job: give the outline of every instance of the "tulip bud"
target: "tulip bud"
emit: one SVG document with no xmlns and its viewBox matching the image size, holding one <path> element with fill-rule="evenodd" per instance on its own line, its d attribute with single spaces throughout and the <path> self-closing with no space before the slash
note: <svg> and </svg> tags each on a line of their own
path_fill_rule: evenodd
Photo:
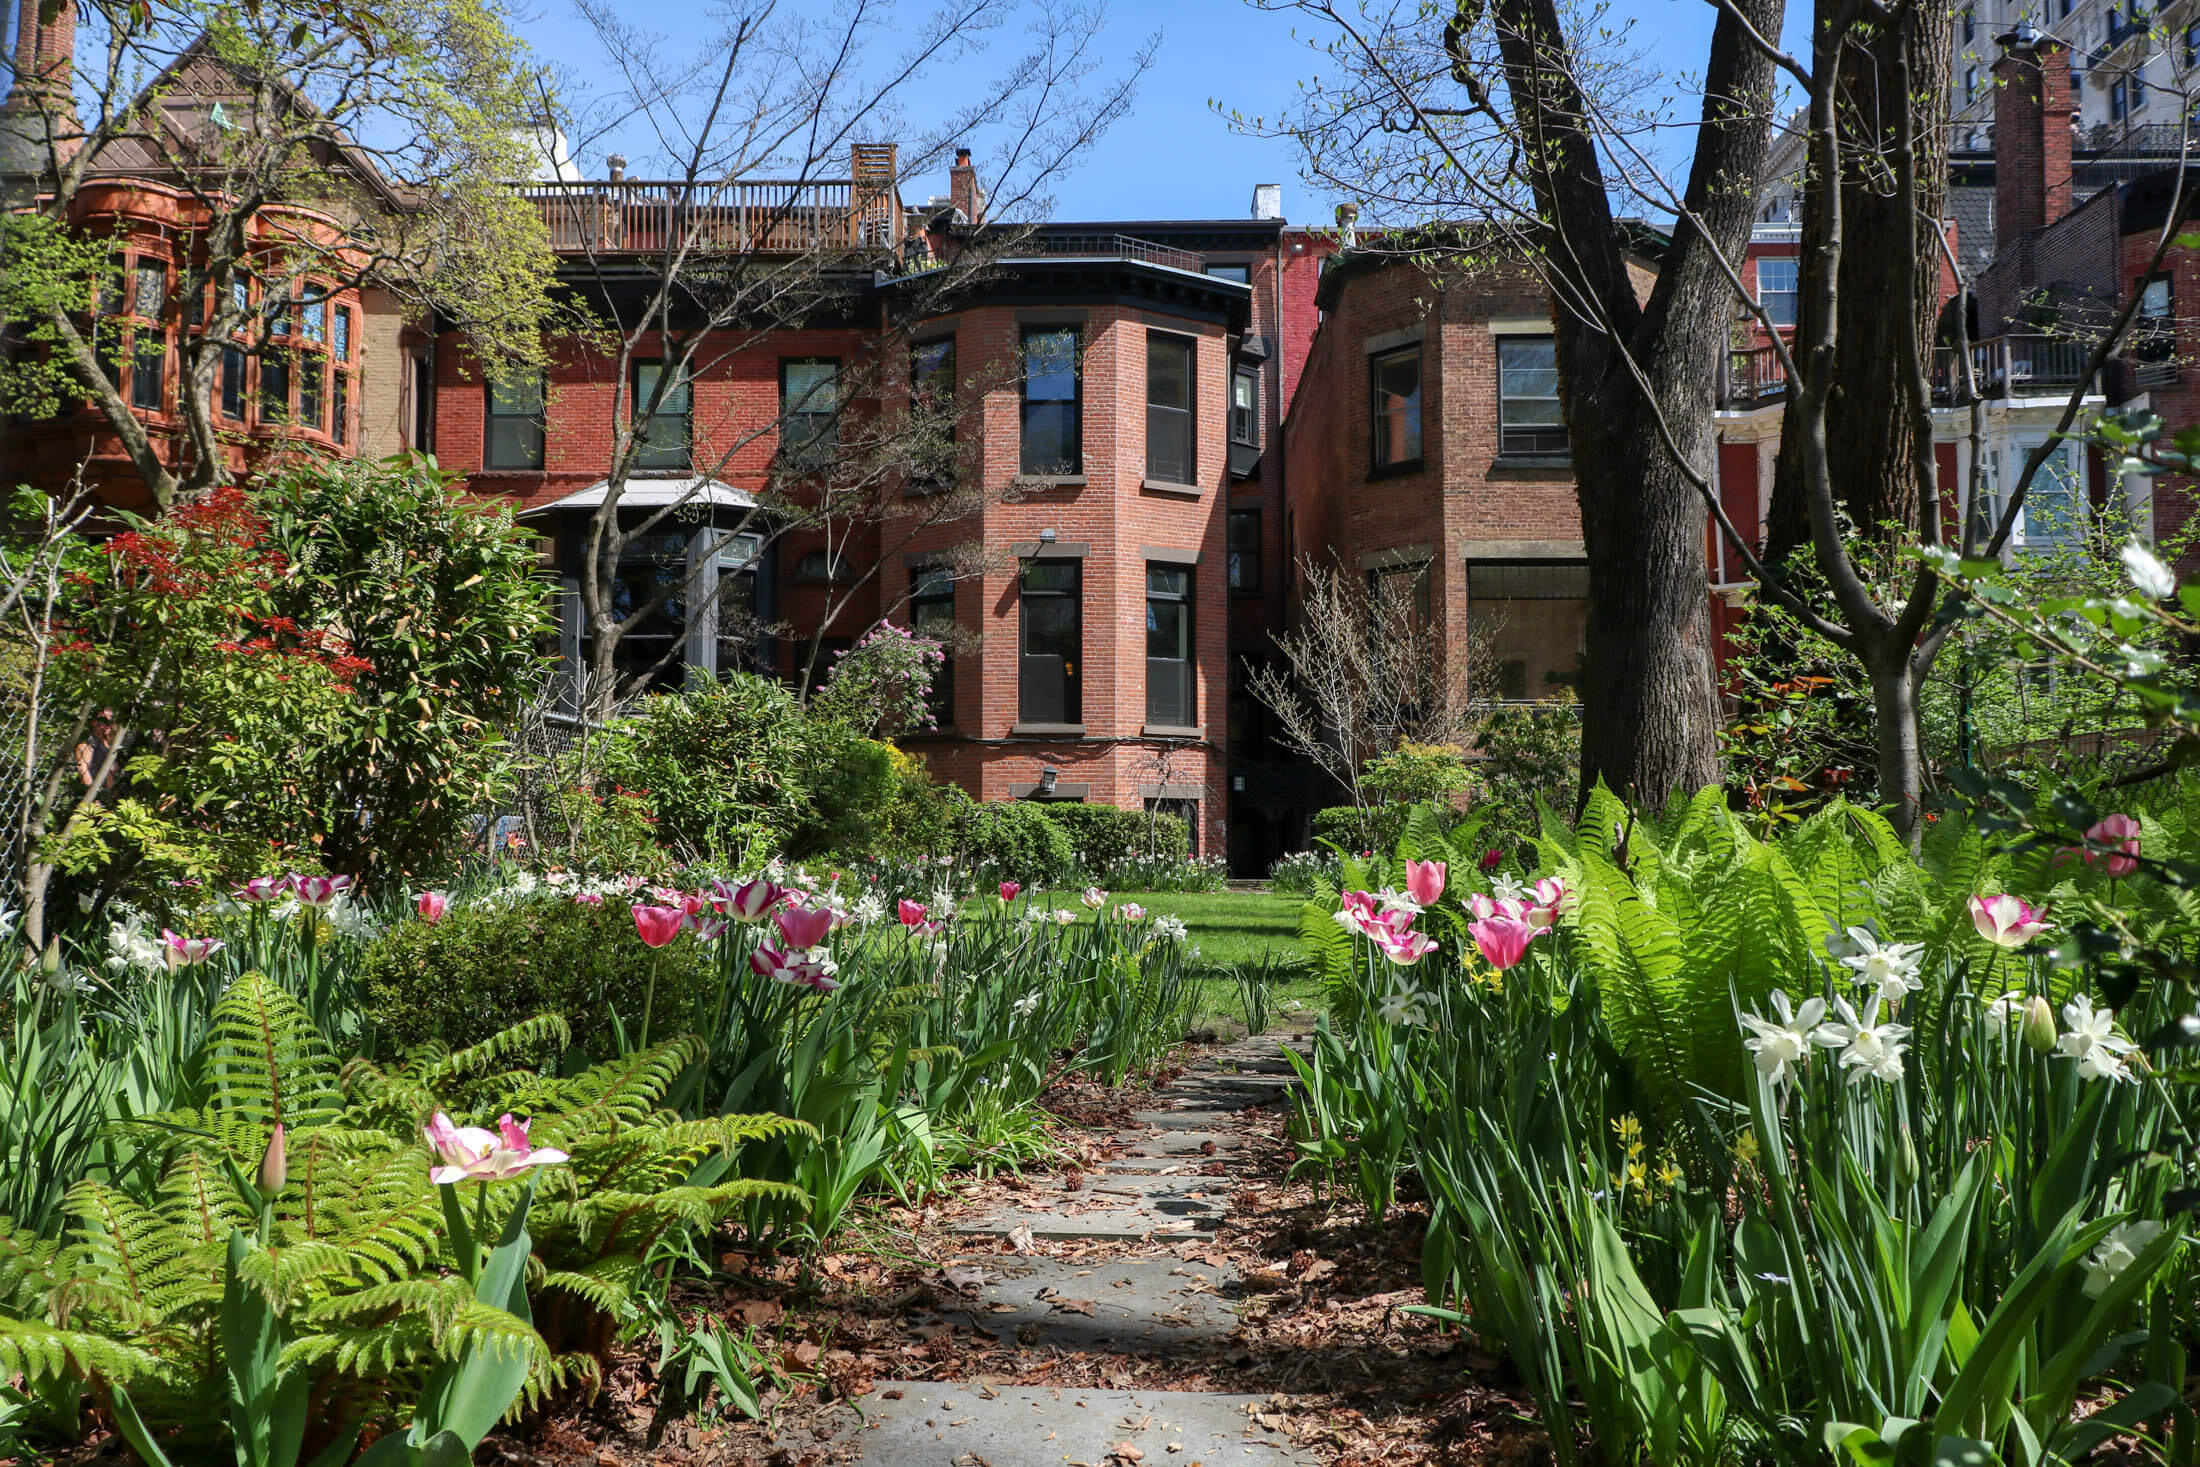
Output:
<svg viewBox="0 0 2200 1467">
<path fill-rule="evenodd" d="M 263 1198 L 271 1199 L 283 1189 L 287 1179 L 287 1164 L 285 1126 L 281 1123 L 276 1123 L 259 1171 L 258 1186 Z"/>
<path fill-rule="evenodd" d="M 2022 1039 L 2034 1051 L 2045 1054 L 2054 1052 L 2057 1047 L 2058 1031 L 2052 1006 L 2046 996 L 2034 995 L 2025 1005 L 2021 1030 Z"/>
<path fill-rule="evenodd" d="M 62 956 L 58 937 L 49 940 L 40 958 L 40 967 L 43 974 L 50 978 L 59 973 L 62 967 Z"/>
</svg>

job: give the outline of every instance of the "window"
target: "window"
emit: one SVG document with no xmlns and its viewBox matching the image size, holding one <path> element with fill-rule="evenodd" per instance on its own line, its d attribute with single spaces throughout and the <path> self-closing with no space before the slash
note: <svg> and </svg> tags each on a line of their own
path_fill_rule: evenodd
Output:
<svg viewBox="0 0 2200 1467">
<path fill-rule="evenodd" d="M 1080 378 L 1077 330 L 1068 327 L 1026 329 L 1022 335 L 1024 372 L 1021 425 L 1020 471 L 1026 474 L 1072 476 L 1082 473 L 1080 430 Z"/>
<path fill-rule="evenodd" d="M 1239 365 L 1233 371 L 1231 393 L 1230 428 L 1231 442 L 1257 448 L 1260 441 L 1259 391 L 1259 373 L 1257 368 L 1249 365 Z"/>
<path fill-rule="evenodd" d="M 1964 98 L 1966 103 L 1975 101 L 1978 93 L 1978 68 L 1974 65 L 1966 68 L 1964 76 Z"/>
<path fill-rule="evenodd" d="M 352 313 L 348 308 L 339 306 L 334 313 L 334 327 L 331 339 L 332 356 L 339 361 L 349 361 L 351 356 Z"/>
<path fill-rule="evenodd" d="M 1019 721 L 1028 724 L 1080 724 L 1082 720 L 1080 677 L 1081 649 L 1081 562 L 1071 558 L 1026 560 L 1021 574 L 1020 615 Z"/>
<path fill-rule="evenodd" d="M 2066 547 L 2078 543 L 2082 535 L 2084 505 L 2075 464 L 2076 447 L 2066 442 L 2045 460 L 2026 493 L 2016 529 L 2018 540 L 2028 547 Z M 2025 447 L 2013 461 L 2020 466 Z"/>
<path fill-rule="evenodd" d="M 300 309 L 302 333 L 308 341 L 324 344 L 326 337 L 327 305 L 326 300 L 314 300 L 303 304 Z"/>
<path fill-rule="evenodd" d="M 246 380 L 246 356 L 240 348 L 232 345 L 223 348 L 221 370 L 221 400 L 223 416 L 235 420 L 242 420 L 245 412 Z"/>
<path fill-rule="evenodd" d="M 762 671 L 756 585 L 762 538 L 759 534 L 743 534 L 719 538 L 714 531 L 705 531 L 715 545 L 718 565 L 714 611 L 715 639 L 713 672 Z"/>
<path fill-rule="evenodd" d="M 1257 509 L 1230 510 L 1227 521 L 1227 585 L 1232 592 L 1255 593 L 1261 589 L 1262 569 L 1261 545 L 1262 513 Z"/>
<path fill-rule="evenodd" d="M 797 583 L 817 585 L 848 582 L 851 578 L 844 560 L 834 560 L 825 549 L 816 549 L 805 553 L 797 559 L 792 577 Z"/>
<path fill-rule="evenodd" d="M 1248 263 L 1222 263 L 1205 265 L 1204 273 L 1208 276 L 1249 285 L 1249 273 L 1250 267 Z"/>
<path fill-rule="evenodd" d="M 2129 91 L 2126 81 L 2120 79 L 2112 83 L 2110 90 L 2110 119 L 2118 123 L 2127 119 L 2130 108 Z"/>
<path fill-rule="evenodd" d="M 1968 6 L 1962 13 L 1961 18 L 1962 40 L 1965 45 L 1971 44 L 1975 38 L 1975 11 Z"/>
<path fill-rule="evenodd" d="M 957 385 L 955 338 L 948 337 L 912 345 L 910 366 L 911 388 L 916 434 L 910 450 L 909 483 L 912 492 L 933 492 L 954 483 L 955 449 L 959 434 L 955 402 Z"/>
<path fill-rule="evenodd" d="M 933 566 L 913 570 L 910 609 L 911 629 L 916 636 L 938 643 L 943 656 L 934 673 L 926 702 L 935 728 L 954 725 L 953 640 L 955 625 L 955 582 L 947 568 Z"/>
<path fill-rule="evenodd" d="M 1757 298 L 1768 321 L 1775 327 L 1790 327 L 1795 325 L 1799 274 L 1798 258 L 1783 256 L 1759 257 L 1756 262 Z"/>
<path fill-rule="evenodd" d="M 298 381 L 298 422 L 319 432 L 323 426 L 322 413 L 326 367 L 325 357 L 317 352 L 306 351 L 299 354 L 296 361 Z"/>
<path fill-rule="evenodd" d="M 510 470 L 540 470 L 544 465 L 546 428 L 544 414 L 545 384 L 540 373 L 502 380 L 492 380 L 485 385 L 487 404 L 484 468 Z"/>
<path fill-rule="evenodd" d="M 1193 573 L 1190 567 L 1151 564 L 1147 565 L 1146 618 L 1147 683 L 1146 716 L 1147 724 L 1180 727 L 1191 727 L 1196 720 L 1193 671 Z"/>
<path fill-rule="evenodd" d="M 814 472 L 830 466 L 837 443 L 839 397 L 837 384 L 838 362 L 833 359 L 802 359 L 781 361 L 781 438 L 783 463 L 794 472 Z"/>
<path fill-rule="evenodd" d="M 1200 835 L 1199 802 L 1193 799 L 1148 797 L 1143 801 L 1146 812 L 1174 816 L 1185 823 L 1188 842 L 1188 853 L 1193 856 L 1200 855 Z"/>
<path fill-rule="evenodd" d="M 134 314 L 147 320 L 159 321 L 164 313 L 166 291 L 166 267 L 159 262 L 140 257 L 135 273 L 132 308 Z"/>
<path fill-rule="evenodd" d="M 1370 358 L 1372 465 L 1377 468 L 1415 464 L 1421 459 L 1421 372 L 1420 349 L 1418 344 Z"/>
<path fill-rule="evenodd" d="M 349 374 L 340 367 L 332 373 L 331 392 L 331 415 L 329 431 L 332 439 L 339 446 L 344 445 L 348 438 Z"/>
<path fill-rule="evenodd" d="M 1559 399 L 1554 339 L 1547 337 L 1503 337 L 1498 340 L 1500 403 L 1500 455 L 1548 456 L 1565 455 L 1569 447 Z"/>
<path fill-rule="evenodd" d="M 163 407 L 166 346 L 164 334 L 157 326 L 140 325 L 136 328 L 132 364 L 131 402 L 133 407 L 157 412 Z"/>
<path fill-rule="evenodd" d="M 1181 336 L 1149 332 L 1147 338 L 1146 479 L 1174 484 L 1196 483 L 1192 397 L 1194 370 L 1194 342 Z"/>
<path fill-rule="evenodd" d="M 2190 70 L 2200 63 L 2200 20 L 2187 25 L 2183 33 L 2183 68 Z"/>
<path fill-rule="evenodd" d="M 660 362 L 638 363 L 635 369 L 634 411 L 639 423 L 637 435 L 639 442 L 634 467 L 644 470 L 685 472 L 690 467 L 691 387 L 687 380 L 666 381 L 667 366 Z M 654 400 L 655 412 L 649 411 Z"/>
<path fill-rule="evenodd" d="M 262 352 L 259 370 L 260 417 L 263 424 L 288 420 L 290 409 L 290 362 L 285 350 L 275 347 L 267 347 Z"/>
<path fill-rule="evenodd" d="M 2139 305 L 2133 331 L 2133 353 L 2142 362 L 2165 362 L 2173 355 L 2175 343 L 2174 309 L 2171 277 L 2165 274 L 2146 279 L 2139 287 Z"/>
<path fill-rule="evenodd" d="M 1403 599 L 1419 622 L 1425 623 L 1433 613 L 1432 592 L 1429 561 L 1420 561 L 1372 569 L 1366 574 L 1370 599 L 1379 607 L 1394 604 Z"/>
<path fill-rule="evenodd" d="M 1588 574 L 1585 562 L 1560 560 L 1516 561 L 1474 561 L 1463 565 L 1467 603 L 1467 636 L 1482 643 L 1482 655 L 1476 658 L 1468 694 L 1477 703 L 1539 699 L 1562 695 L 1568 685 L 1578 685 L 1587 622 Z"/>
</svg>

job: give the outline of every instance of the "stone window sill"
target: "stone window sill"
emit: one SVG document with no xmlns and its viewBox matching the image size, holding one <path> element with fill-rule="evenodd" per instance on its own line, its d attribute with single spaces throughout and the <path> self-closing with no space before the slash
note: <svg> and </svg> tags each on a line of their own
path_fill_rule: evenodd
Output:
<svg viewBox="0 0 2200 1467">
<path fill-rule="evenodd" d="M 1019 722 L 1011 725 L 1010 733 L 1016 735 L 1083 736 L 1087 728 L 1083 723 L 1027 723 Z"/>
<path fill-rule="evenodd" d="M 1141 488 L 1146 492 L 1196 499 L 1203 496 L 1204 490 L 1197 486 L 1149 479 L 1142 482 Z"/>
<path fill-rule="evenodd" d="M 1573 465 L 1570 454 L 1550 455 L 1500 455 L 1491 462 L 1494 470 L 1561 470 L 1570 471 Z"/>
<path fill-rule="evenodd" d="M 1195 739 L 1204 739 L 1204 726 L 1184 726 L 1148 724 L 1141 727 L 1141 736 L 1154 737 Z"/>
</svg>

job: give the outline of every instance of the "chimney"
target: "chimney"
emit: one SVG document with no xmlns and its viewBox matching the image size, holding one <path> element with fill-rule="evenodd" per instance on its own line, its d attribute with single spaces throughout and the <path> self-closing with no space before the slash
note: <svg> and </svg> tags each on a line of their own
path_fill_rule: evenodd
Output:
<svg viewBox="0 0 2200 1467">
<path fill-rule="evenodd" d="M 1262 221 L 1279 221 L 1283 220 L 1282 189 L 1280 184 L 1264 183 L 1255 185 L 1251 208 L 1251 218 Z"/>
<path fill-rule="evenodd" d="M 1340 237 L 1339 249 L 1350 250 L 1357 246 L 1356 226 L 1359 210 L 1356 202 L 1347 201 L 1336 206 L 1336 219 Z"/>
<path fill-rule="evenodd" d="M 956 149 L 955 162 L 950 171 L 950 198 L 964 220 L 972 224 L 982 223 L 987 196 L 977 180 L 977 171 L 971 161 L 971 150 L 965 146 Z"/>
<path fill-rule="evenodd" d="M 1992 69 L 1996 87 L 1993 135 L 1996 190 L 1996 246 L 2003 250 L 2068 212 L 2072 204 L 2071 105 L 2066 44 L 2026 23 L 1996 39 L 2003 53 Z"/>
<path fill-rule="evenodd" d="M 624 181 L 627 162 L 625 155 L 614 154 L 606 156 L 609 182 L 617 183 Z"/>
<path fill-rule="evenodd" d="M 893 245 L 901 236 L 902 208 L 898 193 L 898 145 L 893 143 L 875 144 L 853 143 L 850 158 L 852 197 L 857 240 L 863 244 Z"/>
<path fill-rule="evenodd" d="M 38 92 L 69 100 L 73 93 L 73 64 L 75 17 L 73 0 L 58 0 L 51 20 L 41 18 L 46 0 L 19 0 L 13 60 L 15 78 L 7 100 L 9 107 L 30 103 Z"/>
</svg>

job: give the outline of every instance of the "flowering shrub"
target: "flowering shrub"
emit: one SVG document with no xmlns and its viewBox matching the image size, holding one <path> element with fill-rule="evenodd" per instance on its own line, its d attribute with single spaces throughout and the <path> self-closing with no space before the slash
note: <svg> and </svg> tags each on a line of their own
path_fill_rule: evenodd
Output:
<svg viewBox="0 0 2200 1467">
<path fill-rule="evenodd" d="M 946 657 L 941 643 L 921 637 L 904 627 L 882 620 L 846 651 L 840 653 L 810 702 L 811 712 L 841 721 L 867 738 L 886 738 L 906 731 L 930 729 L 936 726 L 929 700 L 932 681 Z"/>
</svg>

